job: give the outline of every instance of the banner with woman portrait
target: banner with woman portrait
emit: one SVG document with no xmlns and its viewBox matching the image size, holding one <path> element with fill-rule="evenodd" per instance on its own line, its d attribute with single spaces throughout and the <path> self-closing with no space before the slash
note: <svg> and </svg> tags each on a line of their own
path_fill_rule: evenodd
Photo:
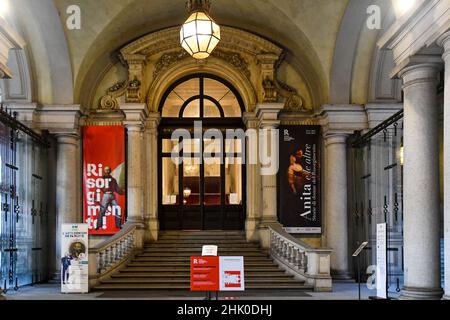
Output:
<svg viewBox="0 0 450 320">
<path fill-rule="evenodd" d="M 320 134 L 321 126 L 281 126 L 280 131 L 280 168 L 278 176 L 279 219 L 288 233 L 320 234 L 322 232 L 321 211 L 321 184 L 320 169 L 321 155 Z"/>
<path fill-rule="evenodd" d="M 126 198 L 126 175 L 125 152 L 125 128 L 121 126 L 85 126 L 83 129 L 83 183 L 84 191 L 83 195 L 84 207 L 84 222 L 89 225 L 89 234 L 108 235 L 114 234 L 121 230 L 125 220 Z"/>
</svg>

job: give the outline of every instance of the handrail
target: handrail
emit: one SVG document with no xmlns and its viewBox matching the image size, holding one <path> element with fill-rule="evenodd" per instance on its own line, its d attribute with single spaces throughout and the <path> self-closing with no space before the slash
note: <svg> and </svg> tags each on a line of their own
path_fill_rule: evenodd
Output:
<svg viewBox="0 0 450 320">
<path fill-rule="evenodd" d="M 270 236 L 269 245 L 269 252 L 272 257 L 276 261 L 287 271 L 304 280 L 309 284 L 313 286 L 316 291 L 331 291 L 332 285 L 330 270 L 330 257 L 332 250 L 327 248 L 314 248 L 302 241 L 294 237 L 285 231 L 280 224 L 269 224 L 268 227 Z"/>
<path fill-rule="evenodd" d="M 89 249 L 89 258 L 90 262 L 89 275 L 91 285 L 96 285 L 100 277 L 102 277 L 108 274 L 130 258 L 133 254 L 136 248 L 137 232 L 137 225 L 133 224 L 125 224 L 123 229 L 115 235 L 99 244 Z"/>
<path fill-rule="evenodd" d="M 104 250 L 112 244 L 120 240 L 125 237 L 128 233 L 133 231 L 136 229 L 136 225 L 132 224 L 125 224 L 121 231 L 117 233 L 113 236 L 91 248 L 89 248 L 89 253 L 96 251 L 96 252 Z"/>
</svg>

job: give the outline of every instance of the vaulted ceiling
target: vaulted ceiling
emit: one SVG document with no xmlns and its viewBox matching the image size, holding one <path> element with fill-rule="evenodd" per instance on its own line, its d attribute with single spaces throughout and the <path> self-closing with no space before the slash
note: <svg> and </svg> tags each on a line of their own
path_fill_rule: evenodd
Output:
<svg viewBox="0 0 450 320">
<path fill-rule="evenodd" d="M 48 67 L 54 62 L 52 58 L 57 55 L 67 57 L 69 68 L 64 73 L 72 79 L 72 102 L 79 102 L 84 90 L 98 81 L 98 77 L 117 60 L 117 52 L 124 45 L 145 34 L 168 27 L 182 24 L 186 17 L 185 0 L 14 0 L 15 13 L 29 46 L 28 50 L 32 52 L 35 80 L 53 82 L 57 72 L 67 67 L 61 60 L 57 66 Z M 287 50 L 289 62 L 298 69 L 305 78 L 311 88 L 317 92 L 316 103 L 328 103 L 330 95 L 330 82 L 332 78 L 336 44 L 346 11 L 352 2 L 362 1 L 379 3 L 384 6 L 390 6 L 391 0 L 244 0 L 213 0 L 211 14 L 219 24 L 240 28 L 257 34 L 278 44 Z M 67 16 L 67 7 L 74 4 L 81 6 L 82 30 L 69 30 L 65 27 Z M 61 94 L 55 88 L 49 89 L 52 93 L 45 93 L 45 84 L 38 84 L 37 95 L 43 103 L 67 103 L 67 97 L 57 97 Z M 61 40 L 54 37 L 55 28 L 63 32 L 65 44 L 55 44 Z M 373 37 L 364 47 L 373 48 L 377 37 Z M 55 14 L 61 26 L 51 25 L 50 21 L 55 22 Z M 46 21 L 47 30 L 40 25 L 41 21 Z M 361 28 L 361 21 L 354 27 Z M 65 94 L 70 96 L 70 90 Z M 51 69 L 46 73 L 45 68 Z M 55 38 L 46 39 L 51 36 Z"/>
</svg>

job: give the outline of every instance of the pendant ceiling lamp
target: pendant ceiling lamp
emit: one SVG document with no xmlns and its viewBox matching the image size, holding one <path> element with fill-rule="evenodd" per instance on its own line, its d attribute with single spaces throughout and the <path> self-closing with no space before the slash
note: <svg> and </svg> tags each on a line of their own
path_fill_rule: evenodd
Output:
<svg viewBox="0 0 450 320">
<path fill-rule="evenodd" d="M 218 44 L 220 40 L 220 28 L 209 15 L 210 4 L 210 0 L 188 0 L 187 5 L 187 9 L 189 13 L 189 17 L 182 26 L 180 32 L 180 39 L 181 45 L 190 55 L 199 60 L 208 58 L 214 49 Z"/>
</svg>

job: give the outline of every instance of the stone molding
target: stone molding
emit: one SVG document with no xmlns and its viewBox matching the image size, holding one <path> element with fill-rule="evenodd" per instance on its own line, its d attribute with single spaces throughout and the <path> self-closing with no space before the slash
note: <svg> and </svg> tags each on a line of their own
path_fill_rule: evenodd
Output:
<svg viewBox="0 0 450 320">
<path fill-rule="evenodd" d="M 323 105 L 318 116 L 318 122 L 323 128 L 323 133 L 324 137 L 333 134 L 352 134 L 356 131 L 361 131 L 368 128 L 368 117 L 363 105 Z"/>
<path fill-rule="evenodd" d="M 36 110 L 36 121 L 35 123 L 38 128 L 42 130 L 48 130 L 51 134 L 66 133 L 68 132 L 73 133 L 77 133 L 79 132 L 81 113 L 80 109 L 80 105 L 44 105 Z"/>
<path fill-rule="evenodd" d="M 444 32 L 450 28 L 450 2 L 445 0 L 418 0 L 412 9 L 393 24 L 383 35 L 377 43 L 380 49 L 392 50 L 396 65 L 400 65 L 411 56 L 415 55 L 425 48 L 432 50 L 433 45 Z"/>
<path fill-rule="evenodd" d="M 262 52 L 271 52 L 279 56 L 282 53 L 283 49 L 265 39 L 250 33 L 234 28 L 225 26 L 221 26 L 221 40 L 219 47 L 227 48 L 236 51 L 242 51 L 255 56 Z M 179 27 L 174 27 L 156 32 L 143 37 L 124 47 L 121 51 L 122 56 L 133 55 L 139 54 L 137 55 L 151 56 L 165 51 L 177 49 L 179 48 Z"/>
<path fill-rule="evenodd" d="M 438 46 L 442 47 L 444 50 L 442 57 L 442 58 L 445 62 L 449 56 L 450 58 L 450 30 L 448 31 L 447 31 L 438 38 L 437 42 L 436 42 Z"/>
<path fill-rule="evenodd" d="M 147 115 L 147 110 L 145 104 L 134 104 L 129 103 L 121 105 L 121 109 L 125 115 L 125 119 L 123 123 L 127 128 L 128 130 L 137 131 L 141 131 L 144 127 L 144 123 L 146 119 Z"/>
<path fill-rule="evenodd" d="M 391 117 L 398 112 L 403 109 L 403 103 L 370 103 L 365 105 L 365 110 L 367 115 L 368 121 L 368 129 L 372 129 L 386 120 Z"/>
<path fill-rule="evenodd" d="M 12 78 L 13 75 L 11 70 L 7 66 L 9 55 L 8 56 L 9 50 L 16 48 L 17 49 L 21 49 L 25 47 L 25 42 L 13 28 L 8 24 L 4 18 L 0 16 L 0 78 Z"/>
<path fill-rule="evenodd" d="M 256 116 L 259 121 L 260 128 L 277 128 L 280 123 L 278 116 L 280 112 L 283 108 L 285 104 L 275 103 L 265 103 L 263 104 L 258 104 L 255 111 Z"/>
</svg>

